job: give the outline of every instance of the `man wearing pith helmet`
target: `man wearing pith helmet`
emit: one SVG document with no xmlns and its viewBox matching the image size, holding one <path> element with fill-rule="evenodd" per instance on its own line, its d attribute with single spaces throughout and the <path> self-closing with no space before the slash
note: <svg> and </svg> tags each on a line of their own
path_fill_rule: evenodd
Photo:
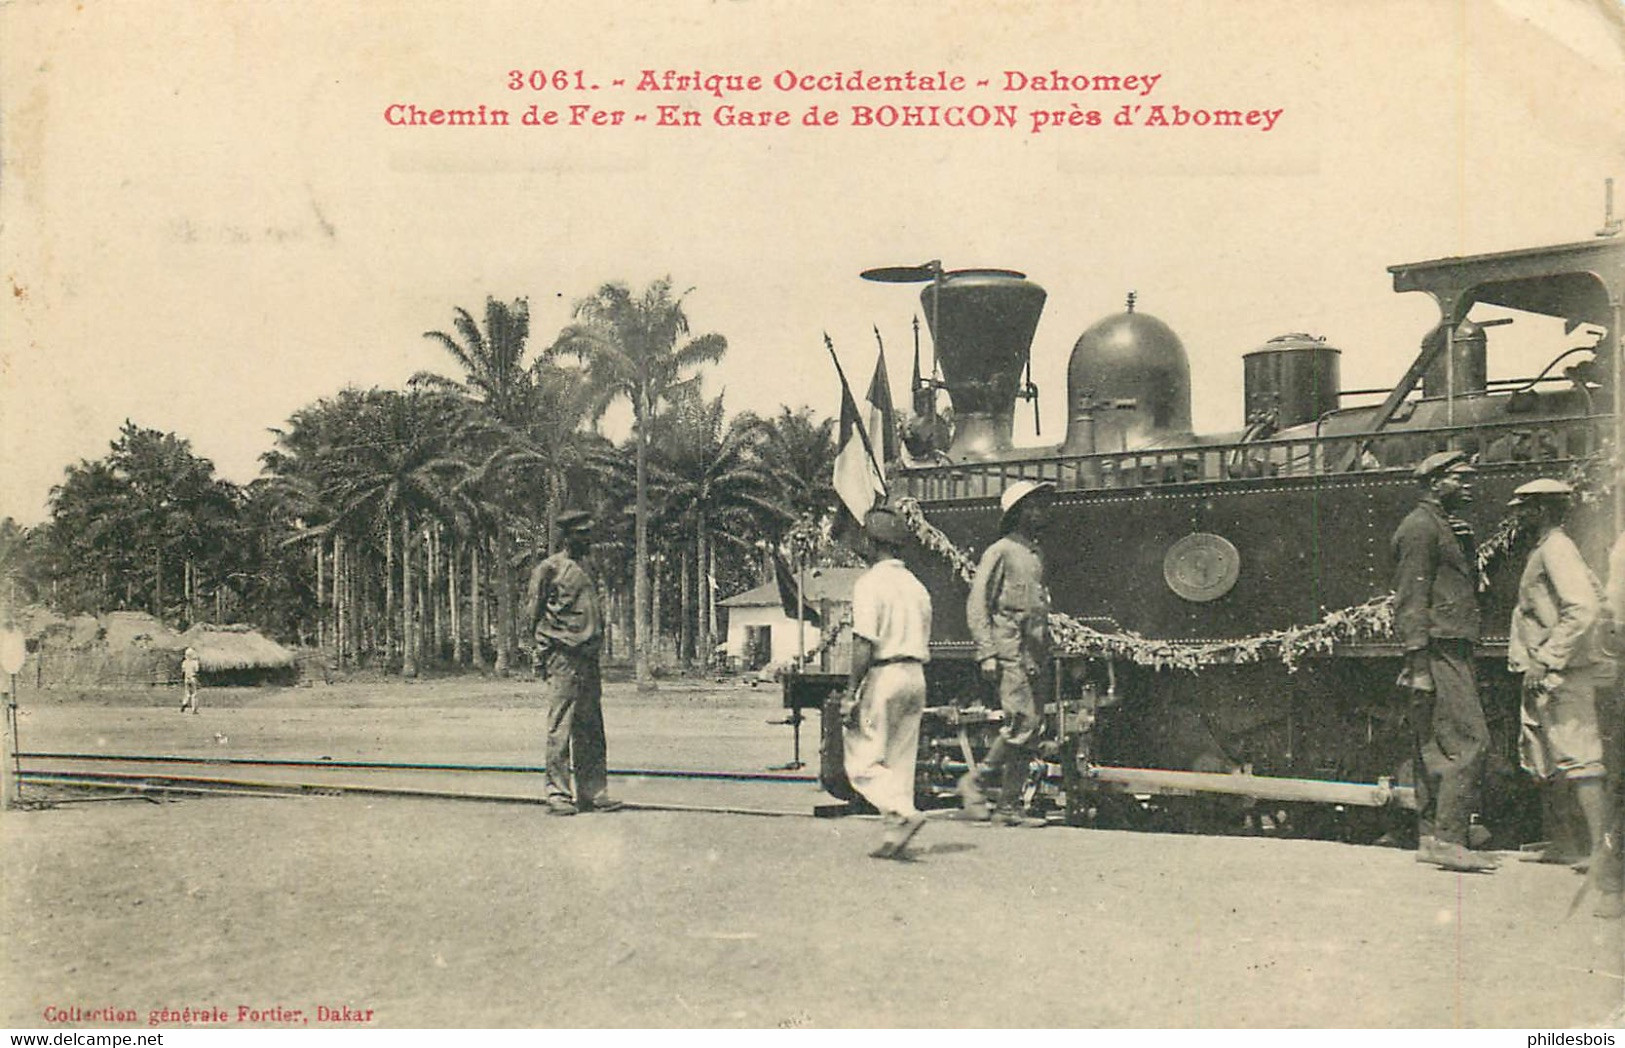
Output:
<svg viewBox="0 0 1625 1048">
<path fill-rule="evenodd" d="M 1394 628 L 1405 649 L 1405 665 L 1399 681 L 1410 690 L 1419 838 L 1417 861 L 1463 872 L 1492 872 L 1496 861 L 1468 849 L 1470 814 L 1477 809 L 1488 746 L 1488 731 L 1475 680 L 1473 656 L 1480 629 L 1477 554 L 1471 528 L 1457 513 L 1472 502 L 1476 471 L 1463 451 L 1444 451 L 1429 456 L 1413 472 L 1424 492 L 1417 507 L 1401 522 L 1391 541 L 1396 562 Z"/>
<path fill-rule="evenodd" d="M 844 765 L 849 781 L 879 810 L 886 824 L 885 838 L 871 855 L 877 858 L 903 858 L 907 844 L 925 823 L 914 803 L 916 758 L 926 691 L 923 664 L 927 661 L 933 611 L 929 594 L 900 558 L 909 533 L 898 513 L 884 506 L 871 509 L 864 520 L 870 567 L 854 583 L 852 610 L 853 644 L 848 693 L 843 703 Z"/>
<path fill-rule="evenodd" d="M 1520 748 L 1521 764 L 1539 782 L 1571 791 L 1588 829 L 1591 862 L 1599 864 L 1597 916 L 1620 917 L 1623 908 L 1617 864 L 1602 862 L 1610 844 L 1611 817 L 1595 697 L 1596 678 L 1602 664 L 1595 651 L 1594 627 L 1601 611 L 1602 586 L 1563 527 L 1572 505 L 1573 488 L 1565 482 L 1543 477 L 1517 488 L 1513 501 L 1537 535 L 1537 543 L 1523 569 L 1509 633 L 1508 668 L 1523 675 Z"/>
<path fill-rule="evenodd" d="M 981 768 L 966 773 L 959 785 L 967 817 L 984 821 L 990 818 L 983 789 L 998 783 L 999 796 L 995 821 L 1004 826 L 1041 827 L 1045 821 L 1022 814 L 1022 792 L 1042 731 L 1040 695 L 1052 652 L 1048 622 L 1050 606 L 1039 540 L 1055 490 L 1051 483 L 1021 480 L 1008 485 L 1001 497 L 1001 537 L 986 550 L 978 565 L 967 604 L 967 622 L 976 644 L 976 655 L 984 678 L 995 687 L 1002 714 L 1000 731 Z"/>
</svg>

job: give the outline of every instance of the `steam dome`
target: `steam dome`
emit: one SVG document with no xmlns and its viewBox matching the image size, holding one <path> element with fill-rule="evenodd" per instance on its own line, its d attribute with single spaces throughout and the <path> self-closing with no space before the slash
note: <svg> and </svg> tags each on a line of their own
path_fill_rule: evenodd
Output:
<svg viewBox="0 0 1625 1048">
<path fill-rule="evenodd" d="M 1124 312 L 1105 317 L 1088 328 L 1077 340 L 1069 361 L 1067 385 L 1070 420 L 1065 447 L 1068 454 L 1152 446 L 1191 432 L 1190 362 L 1181 341 L 1168 325 L 1152 315 L 1136 312 L 1132 293 Z M 1080 422 L 1080 412 L 1092 413 L 1093 426 Z"/>
</svg>

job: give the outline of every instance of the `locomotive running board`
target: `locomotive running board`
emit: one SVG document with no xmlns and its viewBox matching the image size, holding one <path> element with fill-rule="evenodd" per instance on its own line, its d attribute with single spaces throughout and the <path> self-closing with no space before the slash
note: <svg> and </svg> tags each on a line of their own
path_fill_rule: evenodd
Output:
<svg viewBox="0 0 1625 1048">
<path fill-rule="evenodd" d="M 1413 810 L 1417 807 L 1413 787 L 1391 785 L 1386 779 L 1372 784 L 1261 776 L 1239 773 L 1214 773 L 1090 765 L 1085 773 L 1091 781 L 1119 792 L 1139 794 L 1183 794 L 1218 793 L 1264 800 L 1338 804 L 1371 807 L 1395 806 Z"/>
</svg>

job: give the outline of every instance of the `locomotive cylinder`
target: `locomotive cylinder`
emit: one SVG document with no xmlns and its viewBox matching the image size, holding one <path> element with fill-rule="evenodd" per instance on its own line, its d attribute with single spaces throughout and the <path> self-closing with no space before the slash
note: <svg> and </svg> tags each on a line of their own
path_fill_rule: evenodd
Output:
<svg viewBox="0 0 1625 1048">
<path fill-rule="evenodd" d="M 1047 296 L 1045 290 L 1016 271 L 994 269 L 952 270 L 922 291 L 921 300 L 954 410 L 954 433 L 946 455 L 952 462 L 981 461 L 998 458 L 1012 448 L 1014 404 L 1033 337 Z"/>
<path fill-rule="evenodd" d="M 1073 406 L 1062 453 L 1079 455 L 1155 445 L 1191 433 L 1191 395 L 1189 362 L 1182 343 L 1169 326 L 1152 315 L 1135 312 L 1132 295 L 1126 311 L 1100 320 L 1086 330 L 1076 342 L 1068 365 L 1068 404 Z M 1077 411 L 1078 404 L 1087 401 L 1118 403 L 1116 409 L 1108 412 Z"/>
<path fill-rule="evenodd" d="M 1340 372 L 1340 350 L 1326 345 L 1324 340 L 1301 332 L 1273 337 L 1264 346 L 1243 355 L 1245 419 L 1250 424 L 1274 413 L 1276 430 L 1314 422 L 1339 406 Z"/>
</svg>

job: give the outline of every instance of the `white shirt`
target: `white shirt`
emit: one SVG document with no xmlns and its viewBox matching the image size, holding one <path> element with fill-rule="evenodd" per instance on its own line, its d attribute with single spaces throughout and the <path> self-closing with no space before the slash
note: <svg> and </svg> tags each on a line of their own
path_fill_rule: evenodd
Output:
<svg viewBox="0 0 1625 1048">
<path fill-rule="evenodd" d="M 874 647 L 873 658 L 878 661 L 906 658 L 928 661 L 932 616 L 931 599 L 925 588 L 900 559 L 883 560 L 869 568 L 855 583 L 853 594 L 853 633 L 872 642 Z"/>
</svg>

